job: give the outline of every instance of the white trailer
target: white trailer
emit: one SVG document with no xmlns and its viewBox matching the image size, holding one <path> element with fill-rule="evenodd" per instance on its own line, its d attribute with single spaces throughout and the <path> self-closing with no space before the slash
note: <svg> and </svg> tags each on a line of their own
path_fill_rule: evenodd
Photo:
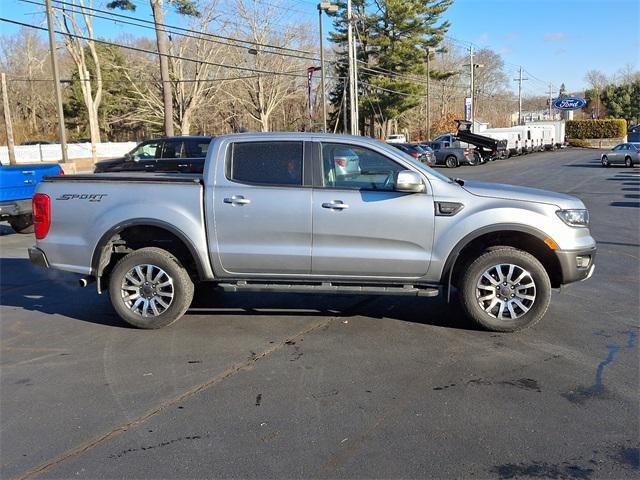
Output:
<svg viewBox="0 0 640 480">
<path fill-rule="evenodd" d="M 526 124 L 526 126 L 538 126 L 551 127 L 554 129 L 553 136 L 554 142 L 556 147 L 561 148 L 565 146 L 565 139 L 566 133 L 565 129 L 566 125 L 566 122 L 562 120 L 563 121 L 545 121 L 531 122 Z"/>
<path fill-rule="evenodd" d="M 522 136 L 521 131 L 511 128 L 497 128 L 493 129 L 483 130 L 482 135 L 498 140 L 507 140 L 507 149 L 509 156 L 521 154 L 522 146 Z"/>
</svg>

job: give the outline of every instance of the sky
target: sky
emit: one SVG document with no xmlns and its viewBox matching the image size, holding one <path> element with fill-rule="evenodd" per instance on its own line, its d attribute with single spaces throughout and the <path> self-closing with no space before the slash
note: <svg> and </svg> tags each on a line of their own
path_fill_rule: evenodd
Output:
<svg viewBox="0 0 640 480">
<path fill-rule="evenodd" d="M 465 47 L 472 42 L 475 49 L 488 47 L 500 53 L 504 59 L 508 73 L 515 79 L 520 65 L 525 69 L 524 93 L 530 95 L 546 95 L 551 84 L 557 89 L 562 82 L 569 92 L 582 90 L 585 86 L 584 75 L 588 70 L 597 69 L 610 76 L 629 63 L 640 69 L 640 0 L 456 0 L 442 17 L 452 23 L 448 35 Z M 0 0 L 0 16 L 23 22 L 46 26 L 42 13 L 42 7 L 19 0 Z M 281 21 L 306 21 L 315 26 L 317 22 L 316 0 L 255 0 L 268 8 L 283 1 L 287 6 Z M 103 20 L 96 20 L 95 28 L 98 36 L 114 39 L 124 33 L 139 35 L 153 35 L 151 30 L 137 29 Z M 139 18 L 152 19 L 147 0 L 133 0 L 138 7 L 135 13 L 125 12 Z M 166 23 L 187 28 L 187 21 L 176 15 L 168 15 Z M 19 27 L 0 22 L 0 33 L 14 33 Z M 103 8 L 109 0 L 93 0 L 94 8 Z M 219 0 L 224 11 L 227 0 Z M 29 0 L 39 4 L 44 0 Z M 517 88 L 514 80 L 511 87 Z M 325 21 L 326 28 L 331 21 Z"/>
</svg>

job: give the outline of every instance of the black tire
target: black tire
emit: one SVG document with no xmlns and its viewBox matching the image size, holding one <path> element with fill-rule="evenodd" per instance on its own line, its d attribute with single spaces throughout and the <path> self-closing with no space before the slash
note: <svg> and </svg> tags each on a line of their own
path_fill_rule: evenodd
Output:
<svg viewBox="0 0 640 480">
<path fill-rule="evenodd" d="M 189 307 L 192 301 L 194 293 L 194 285 L 185 267 L 170 253 L 162 249 L 154 247 L 146 247 L 130 253 L 118 261 L 111 273 L 109 280 L 109 294 L 112 305 L 116 312 L 124 321 L 133 326 L 146 329 L 156 329 L 170 325 L 182 317 Z M 123 288 L 126 276 L 137 266 L 149 265 L 157 268 L 151 272 L 162 270 L 172 283 L 170 287 L 173 295 L 166 308 L 157 315 L 153 312 L 148 316 L 143 316 L 143 312 L 139 313 L 126 304 Z M 165 297 L 157 297 L 156 292 L 156 284 L 153 284 L 152 292 L 148 292 L 152 300 L 160 298 L 164 301 Z M 156 306 L 163 308 L 160 304 L 154 302 Z M 157 291 L 162 286 L 158 284 Z M 149 274 L 145 271 L 148 279 Z M 143 292 L 139 290 L 138 295 Z M 130 289 L 135 287 L 130 285 Z M 140 289 L 144 286 L 140 285 Z"/>
<path fill-rule="evenodd" d="M 631 168 L 633 165 L 632 159 L 630 157 L 626 157 L 625 160 L 625 165 L 627 168 Z"/>
<path fill-rule="evenodd" d="M 458 167 L 458 162 L 457 158 L 453 155 L 450 155 L 446 157 L 445 161 L 445 165 L 449 168 L 454 168 Z"/>
<path fill-rule="evenodd" d="M 466 315 L 476 324 L 487 330 L 499 332 L 512 332 L 530 327 L 539 321 L 547 311 L 551 296 L 551 285 L 549 277 L 543 266 L 535 257 L 528 253 L 511 247 L 493 247 L 463 267 L 464 272 L 459 283 L 459 295 L 462 308 Z M 523 271 L 527 274 L 522 281 L 532 280 L 534 287 L 525 289 L 526 285 L 516 284 L 512 286 L 510 281 L 506 286 L 498 284 L 499 288 L 513 293 L 502 298 L 504 302 L 496 298 L 497 303 L 488 311 L 495 312 L 495 316 L 486 311 L 479 298 L 483 298 L 479 293 L 489 291 L 491 287 L 479 289 L 478 284 L 481 280 L 484 273 L 500 265 L 503 276 L 508 277 L 508 265 L 513 265 L 521 270 L 514 270 L 513 274 Z M 533 296 L 533 300 L 509 299 L 515 295 Z M 501 308 L 506 309 L 510 318 L 497 318 Z M 521 308 L 513 302 L 517 300 L 528 308 L 528 312 Z M 516 315 L 509 313 L 508 304 Z M 493 299 L 488 299 L 489 306 L 493 305 Z M 503 295 L 502 290 L 497 290 L 498 295 Z M 498 277 L 490 274 L 496 282 Z M 533 302 L 527 305 L 523 302 Z"/>
<path fill-rule="evenodd" d="M 608 168 L 610 165 L 608 158 L 605 156 L 604 155 L 601 159 L 601 163 L 603 168 Z"/>
<path fill-rule="evenodd" d="M 17 233 L 22 234 L 29 234 L 34 233 L 35 228 L 33 224 L 32 215 L 30 214 L 25 214 L 10 218 L 8 221 L 13 230 Z"/>
</svg>

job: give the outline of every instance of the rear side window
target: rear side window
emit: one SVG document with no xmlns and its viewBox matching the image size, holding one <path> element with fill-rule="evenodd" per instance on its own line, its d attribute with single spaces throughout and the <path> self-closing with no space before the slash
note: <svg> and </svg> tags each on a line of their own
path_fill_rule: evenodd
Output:
<svg viewBox="0 0 640 480">
<path fill-rule="evenodd" d="M 302 185 L 303 171 L 303 142 L 244 142 L 233 144 L 231 159 L 227 173 L 229 178 L 234 181 L 251 184 L 277 186 Z"/>
<path fill-rule="evenodd" d="M 162 159 L 168 159 L 183 158 L 184 156 L 182 151 L 183 143 L 182 141 L 166 141 L 162 153 Z"/>
<path fill-rule="evenodd" d="M 186 141 L 184 145 L 186 153 L 185 157 L 192 158 L 205 158 L 210 142 L 208 141 Z"/>
</svg>

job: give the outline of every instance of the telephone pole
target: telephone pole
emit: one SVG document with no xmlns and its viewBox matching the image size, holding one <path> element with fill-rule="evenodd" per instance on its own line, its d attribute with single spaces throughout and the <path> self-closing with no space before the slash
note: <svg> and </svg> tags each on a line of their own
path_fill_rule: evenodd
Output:
<svg viewBox="0 0 640 480">
<path fill-rule="evenodd" d="M 6 76 L 5 72 L 1 72 L 1 87 L 3 104 L 5 125 L 6 129 L 9 160 L 9 165 L 16 165 L 15 148 L 9 103 L 6 82 Z"/>
<path fill-rule="evenodd" d="M 51 61 L 58 116 L 60 142 L 61 146 L 63 163 L 68 163 L 68 157 L 66 137 L 61 88 L 60 89 L 59 72 L 55 44 L 55 40 L 53 14 L 53 10 L 51 4 L 51 0 L 45 0 L 48 28 L 48 34 L 50 47 Z"/>
<path fill-rule="evenodd" d="M 553 88 L 552 84 L 549 84 L 549 106 L 548 108 L 549 120 L 552 120 L 552 98 L 553 92 L 552 88 Z"/>
<path fill-rule="evenodd" d="M 475 87 L 474 82 L 474 72 L 475 68 L 473 56 L 473 47 L 471 44 L 470 49 L 470 96 L 471 102 L 470 117 L 471 125 L 470 130 L 473 134 L 474 126 L 474 91 Z"/>
<path fill-rule="evenodd" d="M 515 79 L 514 80 L 514 81 L 518 81 L 518 124 L 522 126 L 522 82 L 526 80 L 528 80 L 528 78 L 523 78 L 523 69 L 521 66 L 519 69 L 519 78 Z"/>
<path fill-rule="evenodd" d="M 357 131 L 357 126 L 355 123 L 356 110 L 355 103 L 355 98 L 354 91 L 355 93 L 354 68 L 354 58 L 352 22 L 353 19 L 352 14 L 352 0 L 347 0 L 347 34 L 348 60 L 349 82 L 349 94 L 350 116 L 350 134 L 355 135 Z"/>
<path fill-rule="evenodd" d="M 430 140 L 431 135 L 430 134 L 431 123 L 430 120 L 430 50 L 428 47 L 426 50 L 427 55 L 426 60 L 426 70 L 427 68 L 426 77 L 426 132 L 427 140 Z"/>
</svg>

